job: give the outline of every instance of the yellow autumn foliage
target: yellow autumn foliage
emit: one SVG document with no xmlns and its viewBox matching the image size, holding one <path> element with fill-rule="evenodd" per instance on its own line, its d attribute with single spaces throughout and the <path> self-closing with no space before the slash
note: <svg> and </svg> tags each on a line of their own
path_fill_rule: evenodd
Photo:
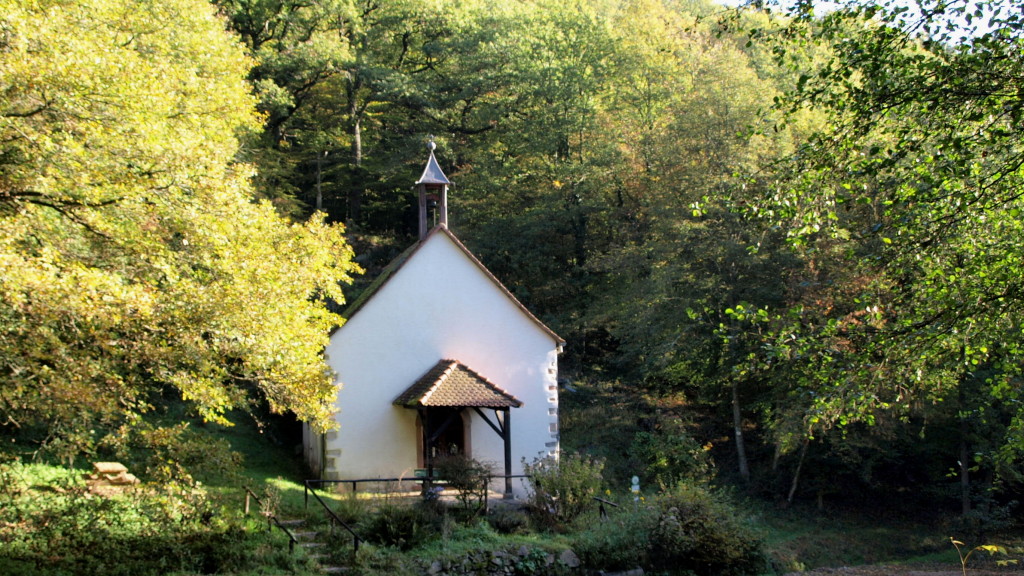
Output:
<svg viewBox="0 0 1024 576">
<path fill-rule="evenodd" d="M 202 0 L 0 0 L 0 427 L 47 424 L 55 434 L 72 433 L 97 421 L 129 422 L 170 389 L 186 399 L 207 419 L 223 421 L 227 411 L 264 398 L 275 411 L 291 410 L 303 419 L 326 427 L 336 391 L 321 359 L 329 329 L 341 321 L 322 304 L 325 298 L 344 301 L 339 287 L 355 269 L 340 226 L 326 225 L 316 218 L 302 225 L 285 221 L 267 204 L 252 202 L 249 167 L 236 161 L 241 141 L 260 126 L 246 78 L 251 63 L 209 3 Z"/>
</svg>

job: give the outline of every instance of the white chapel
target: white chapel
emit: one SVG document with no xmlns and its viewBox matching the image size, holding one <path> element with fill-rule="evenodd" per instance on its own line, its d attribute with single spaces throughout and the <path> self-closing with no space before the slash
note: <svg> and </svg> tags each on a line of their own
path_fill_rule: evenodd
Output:
<svg viewBox="0 0 1024 576">
<path fill-rule="evenodd" d="M 384 271 L 344 312 L 346 323 L 333 332 L 324 356 L 337 381 L 336 417 L 340 428 L 321 435 L 306 427 L 303 438 L 306 461 L 325 480 L 364 480 L 378 478 L 411 478 L 431 467 L 434 456 L 454 450 L 493 466 L 496 476 L 491 488 L 510 496 L 525 491 L 523 482 L 506 477 L 522 474 L 522 462 L 557 453 L 559 445 L 557 377 L 557 358 L 565 341 L 533 316 L 448 229 L 447 213 L 448 180 L 436 160 L 432 141 L 426 167 L 415 185 L 419 196 L 419 239 Z M 428 230 L 428 205 L 436 203 L 438 225 Z"/>
</svg>

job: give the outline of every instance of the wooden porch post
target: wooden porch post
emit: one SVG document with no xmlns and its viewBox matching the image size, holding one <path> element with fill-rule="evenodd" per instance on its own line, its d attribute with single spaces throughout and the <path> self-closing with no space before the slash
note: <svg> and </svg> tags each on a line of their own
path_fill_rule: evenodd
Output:
<svg viewBox="0 0 1024 576">
<path fill-rule="evenodd" d="M 504 447 L 505 490 L 504 499 L 513 499 L 511 474 L 512 466 L 511 437 L 510 418 L 511 410 L 508 408 L 504 408 L 504 424 L 502 427 L 502 432 Z"/>
<path fill-rule="evenodd" d="M 424 466 L 426 470 L 426 476 L 421 486 L 425 493 L 430 487 L 433 474 L 433 460 L 432 456 L 430 432 L 431 429 L 429 416 L 430 410 L 422 407 L 419 411 L 421 420 L 422 428 L 423 460 Z"/>
</svg>

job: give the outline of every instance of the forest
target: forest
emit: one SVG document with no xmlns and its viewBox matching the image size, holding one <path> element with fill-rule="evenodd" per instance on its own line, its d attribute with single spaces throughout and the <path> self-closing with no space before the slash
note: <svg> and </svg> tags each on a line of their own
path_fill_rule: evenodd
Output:
<svg viewBox="0 0 1024 576">
<path fill-rule="evenodd" d="M 438 160 L 455 186 L 449 196 L 449 226 L 518 299 L 568 343 L 559 363 L 567 415 L 563 441 L 609 460 L 608 472 L 622 485 L 633 474 L 662 486 L 699 473 L 776 503 L 858 505 L 867 502 L 950 511 L 977 525 L 1006 525 L 1024 489 L 1024 137 L 1024 3 L 1020 0 L 887 0 L 841 3 L 755 1 L 737 8 L 700 0 L 289 0 L 0 1 L 0 437 L 4 459 L 43 454 L 69 463 L 130 445 L 148 445 L 181 430 L 149 418 L 164 401 L 184 402 L 191 416 L 221 424 L 241 413 L 284 413 L 325 426 L 334 392 L 320 355 L 339 310 L 416 238 L 415 182 L 432 138 Z M 630 419 L 600 442 L 602 410 L 624 406 Z"/>
<path fill-rule="evenodd" d="M 571 388 L 604 388 L 649 399 L 635 443 L 623 447 L 650 481 L 688 472 L 686 457 L 668 465 L 654 455 L 708 446 L 722 474 L 779 499 L 910 493 L 987 517 L 1018 496 L 1021 487 L 1020 350 L 1021 223 L 1021 5 L 983 2 L 924 3 L 916 9 L 860 3 L 816 15 L 813 4 L 737 11 L 703 1 L 591 0 L 568 2 L 219 2 L 256 63 L 250 74 L 266 124 L 248 159 L 257 167 L 256 191 L 283 213 L 304 220 L 315 210 L 342 224 L 368 280 L 415 236 L 414 182 L 430 135 L 454 187 L 449 225 L 522 302 L 569 342 L 560 369 Z"/>
</svg>

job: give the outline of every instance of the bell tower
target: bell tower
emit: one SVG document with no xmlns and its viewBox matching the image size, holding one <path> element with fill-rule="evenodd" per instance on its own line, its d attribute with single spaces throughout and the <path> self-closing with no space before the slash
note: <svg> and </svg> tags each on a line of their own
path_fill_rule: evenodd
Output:
<svg viewBox="0 0 1024 576">
<path fill-rule="evenodd" d="M 434 153 L 436 146 L 432 135 L 428 143 L 429 157 L 425 168 L 420 178 L 415 184 L 418 194 L 419 216 L 419 240 L 424 239 L 429 229 L 428 222 L 429 208 L 435 206 L 437 211 L 437 223 L 442 226 L 447 227 L 447 191 L 451 183 L 444 174 L 437 162 Z"/>
</svg>

